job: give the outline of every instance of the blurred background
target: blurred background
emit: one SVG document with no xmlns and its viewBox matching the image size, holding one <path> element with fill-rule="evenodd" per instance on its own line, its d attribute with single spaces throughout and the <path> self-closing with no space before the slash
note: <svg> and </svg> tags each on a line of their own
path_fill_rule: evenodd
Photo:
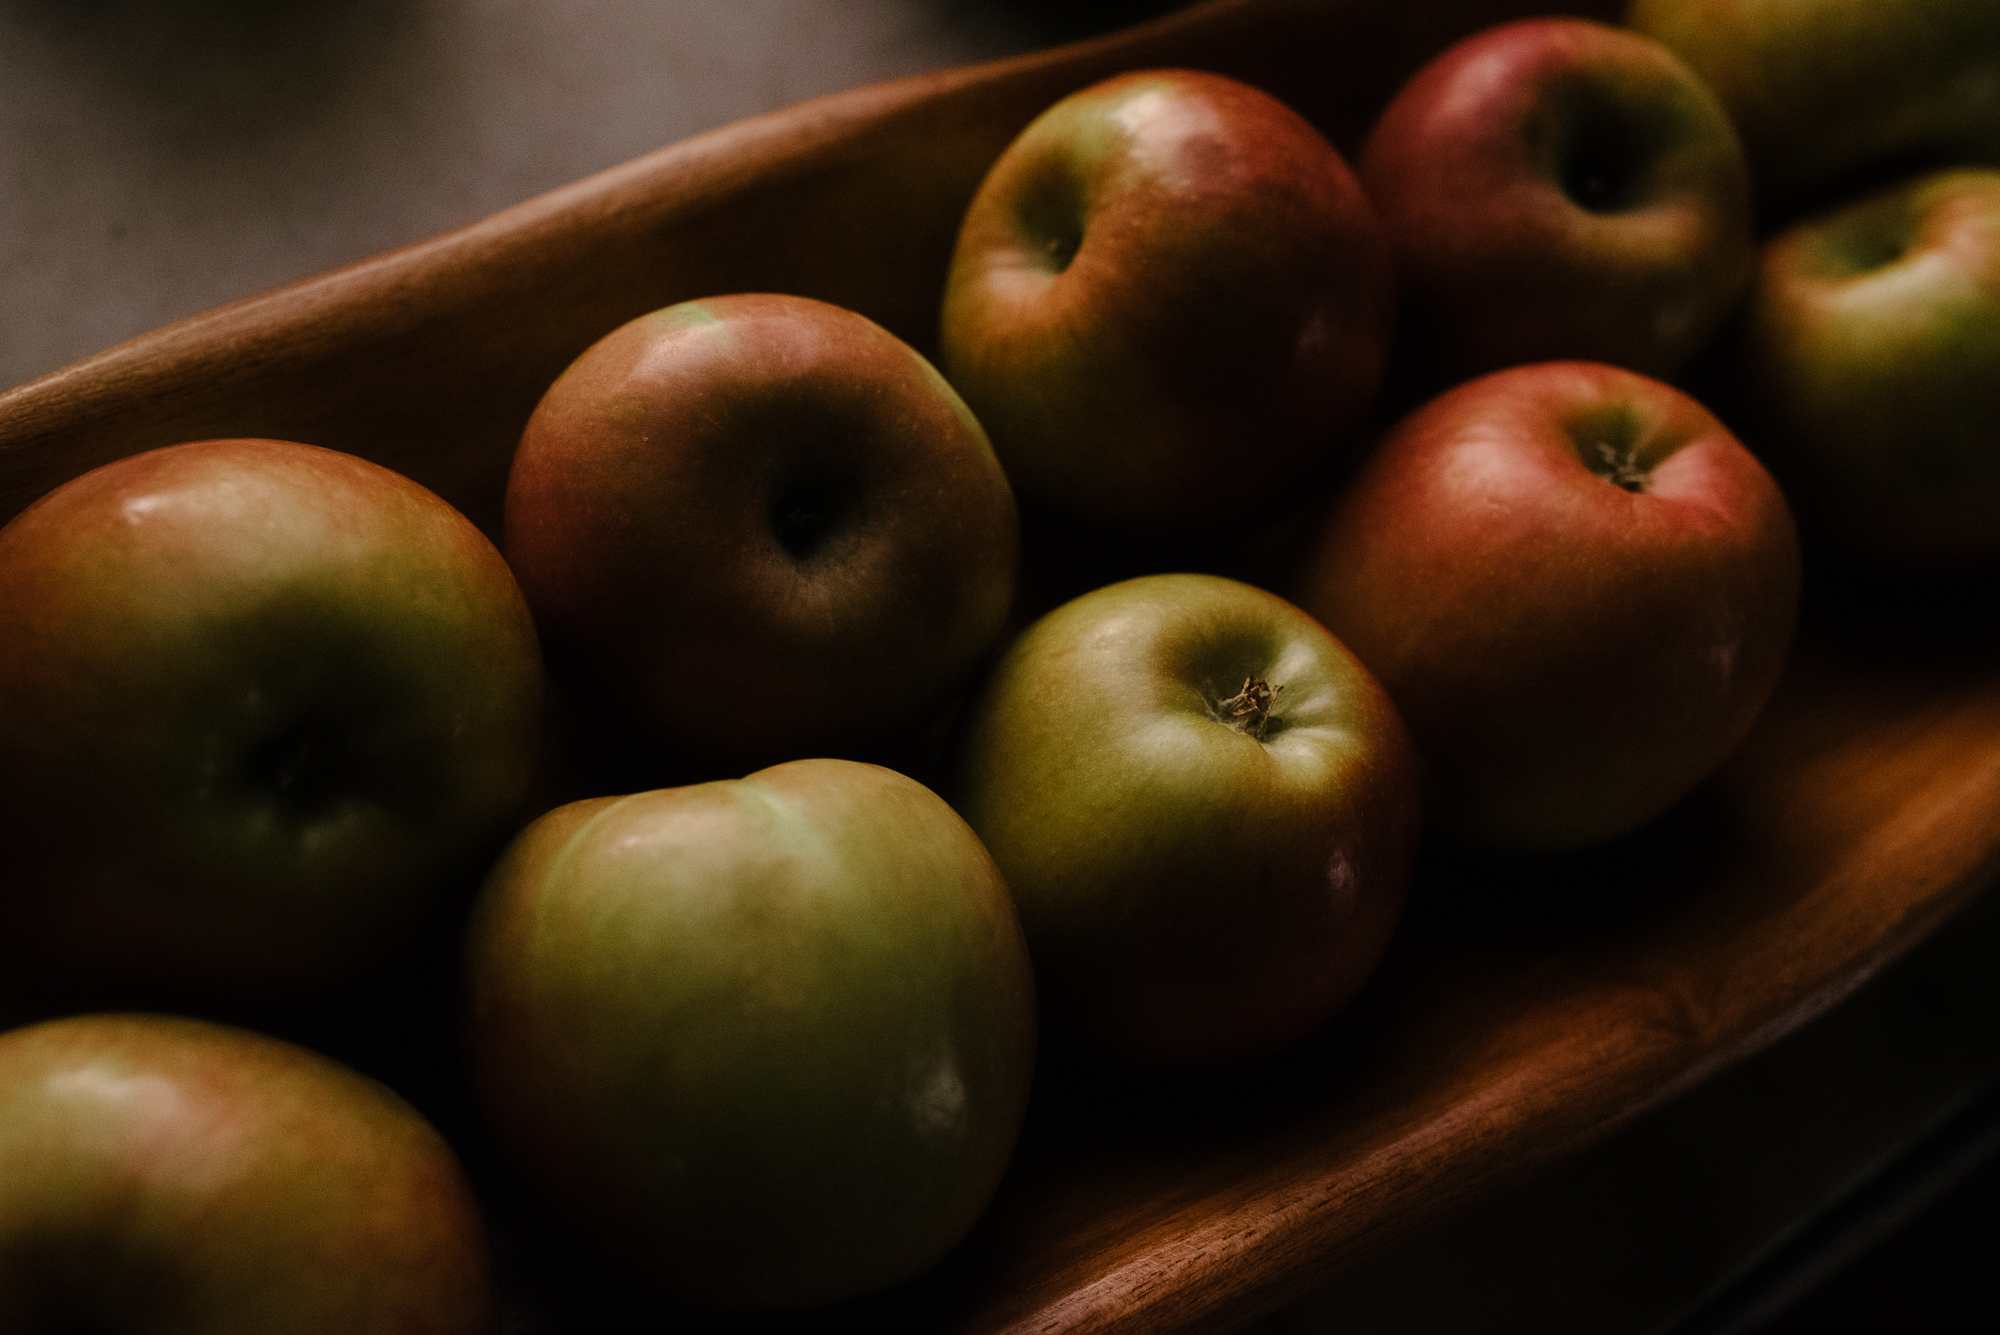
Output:
<svg viewBox="0 0 2000 1335">
<path fill-rule="evenodd" d="M 0 0 L 0 387 L 12 387 L 173 320 L 425 238 L 718 125 L 860 84 L 1037 49 L 1182 7 L 1160 0 L 324 0 Z"/>
</svg>

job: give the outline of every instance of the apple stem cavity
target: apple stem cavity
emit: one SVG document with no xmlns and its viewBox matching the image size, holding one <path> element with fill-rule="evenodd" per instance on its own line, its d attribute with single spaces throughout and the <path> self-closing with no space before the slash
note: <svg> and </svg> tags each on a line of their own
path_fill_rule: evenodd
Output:
<svg viewBox="0 0 2000 1335">
<path fill-rule="evenodd" d="M 279 735 L 253 758 L 253 771 L 265 787 L 275 792 L 279 800 L 298 810 L 320 807 L 342 789 L 342 745 L 330 727 L 309 725 Z"/>
<path fill-rule="evenodd" d="M 1598 441 L 1595 448 L 1603 462 L 1603 468 L 1593 466 L 1592 470 L 1627 492 L 1642 493 L 1648 489 L 1651 474 L 1638 464 L 1634 450 L 1630 445 L 1621 450 L 1607 442 Z"/>
<path fill-rule="evenodd" d="M 850 490 L 835 480 L 814 478 L 796 483 L 783 490 L 771 507 L 770 520 L 773 533 L 780 547 L 796 561 L 807 561 L 819 554 L 838 529 L 848 521 L 855 502 Z"/>
<path fill-rule="evenodd" d="M 1239 732 L 1261 741 L 1264 737 L 1271 721 L 1271 709 L 1278 690 L 1254 675 L 1247 676 L 1237 694 L 1216 703 L 1212 711 L 1217 720 Z"/>
<path fill-rule="evenodd" d="M 1651 155 L 1648 147 L 1636 142 L 1630 129 L 1601 116 L 1585 124 L 1582 134 L 1569 146 L 1558 168 L 1558 183 L 1564 194 L 1581 209 L 1598 216 L 1620 212 L 1633 207 L 1645 161 Z"/>
</svg>

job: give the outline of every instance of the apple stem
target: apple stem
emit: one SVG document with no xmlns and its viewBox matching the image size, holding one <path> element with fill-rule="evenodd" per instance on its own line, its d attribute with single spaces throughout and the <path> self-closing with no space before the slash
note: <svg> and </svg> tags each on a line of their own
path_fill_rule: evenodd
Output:
<svg viewBox="0 0 2000 1335">
<path fill-rule="evenodd" d="M 1248 676 L 1237 694 L 1215 705 L 1217 719 L 1237 731 L 1262 741 L 1270 720 L 1270 712 L 1277 690 L 1258 677 Z"/>
</svg>

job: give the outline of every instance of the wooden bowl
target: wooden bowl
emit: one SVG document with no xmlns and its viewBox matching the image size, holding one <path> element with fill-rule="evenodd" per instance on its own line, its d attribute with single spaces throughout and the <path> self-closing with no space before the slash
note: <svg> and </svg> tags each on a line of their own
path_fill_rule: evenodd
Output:
<svg viewBox="0 0 2000 1335">
<path fill-rule="evenodd" d="M 1615 846 L 1577 857 L 1506 862 L 1428 850 L 1408 920 L 1380 974 L 1346 1016 L 1295 1053 L 1226 1078 L 1176 1084 L 1117 1079 L 1050 1062 L 1014 1170 L 974 1236 L 931 1277 L 835 1312 L 747 1321 L 682 1313 L 691 1328 L 1155 1332 L 1241 1325 L 1419 1226 L 1572 1153 L 1821 1013 L 1972 900 L 2000 864 L 2000 650 L 1961 589 L 1920 589 L 1814 566 L 1799 652 L 1768 714 L 1727 771 L 1661 820 Z M 536 398 L 575 354 L 622 321 L 677 300 L 744 289 L 800 292 L 856 308 L 927 349 L 955 224 L 986 166 L 1027 119 L 1064 93 L 1122 69 L 1180 63 L 1242 76 L 1295 104 L 1350 152 L 1385 99 L 1422 60 L 1477 27 L 1548 8 L 1522 0 L 1217 0 L 1126 32 L 1036 55 L 858 89 L 704 134 L 431 241 L 166 327 L 0 397 L 0 519 L 86 468 L 156 445 L 231 434 L 295 438 L 355 452 L 411 474 L 493 529 L 513 444 Z M 511 1207 L 495 1186 L 502 1261 L 523 1329 L 625 1328 L 635 1302 Z M 1622 5 L 1596 0 L 1556 6 L 1607 18 Z"/>
</svg>

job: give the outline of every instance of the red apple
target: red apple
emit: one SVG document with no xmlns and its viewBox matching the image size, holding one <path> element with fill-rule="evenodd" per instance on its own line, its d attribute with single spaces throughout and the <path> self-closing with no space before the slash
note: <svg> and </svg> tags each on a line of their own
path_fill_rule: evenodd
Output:
<svg viewBox="0 0 2000 1335">
<path fill-rule="evenodd" d="M 829 1303 L 911 1278 L 950 1251 L 983 1210 L 1012 1152 L 1031 1080 L 1036 1018 L 1029 965 L 1008 891 L 981 842 L 935 793 L 890 770 L 841 760 L 802 760 L 726 781 L 565 805 L 528 827 L 491 874 L 468 942 L 469 1044 L 483 1103 L 504 1150 L 578 1230 L 648 1287 L 687 1301 L 742 1309 Z"/>
<path fill-rule="evenodd" d="M 1963 169 L 1921 175 L 1796 224 L 1767 243 L 1744 329 L 1741 394 L 1747 436 L 1785 484 L 1805 529 L 1868 561 L 1933 571 L 1971 567 L 2000 559 L 2000 171 Z"/>
<path fill-rule="evenodd" d="M 507 486 L 504 545 L 548 644 L 552 665 L 616 719 L 670 750 L 724 768 L 867 748 L 923 725 L 947 704 L 999 635 L 1013 595 L 1019 540 L 1013 496 L 979 424 L 924 358 L 863 316 L 817 301 L 777 295 L 737 295 L 678 305 L 625 324 L 584 353 L 547 392 L 524 432 Z"/>
<path fill-rule="evenodd" d="M 1368 203 L 1341 155 L 1305 120 L 1265 93 L 1217 75 L 1173 70 L 1125 74 L 1063 99 L 1028 126 L 992 167 L 971 204 L 956 245 L 942 310 L 941 365 L 985 424 L 1021 497 L 1089 524 L 1154 537 L 1186 537 L 1240 524 L 1268 510 L 1274 490 L 1294 489 L 1332 464 L 1336 445 L 1370 405 L 1383 369 L 1392 299 L 1386 253 Z"/>
<path fill-rule="evenodd" d="M 950 791 L 1012 888 L 1043 989 L 1045 1029 L 1118 1061 L 1167 1068 L 1212 1067 L 1273 1052 L 1326 1021 L 1348 1001 L 1376 965 L 1397 920 L 1414 855 L 1420 802 L 1415 758 L 1396 709 L 1357 659 L 1299 608 L 1250 585 L 1207 575 L 1154 575 L 1088 592 L 1037 621 L 1016 641 L 966 708 Z"/>
<path fill-rule="evenodd" d="M 1989 0 L 1632 0 L 1626 22 L 1672 47 L 1716 91 L 1742 136 L 1760 194 L 1788 218 L 1799 200 L 1836 196 L 1843 186 L 1891 170 L 1964 162 L 2000 165 L 2000 6 Z"/>
<path fill-rule="evenodd" d="M 1402 329 L 1419 374 L 1436 387 L 1508 365 L 1562 358 L 1605 361 L 1663 378 L 1678 373 L 1708 341 L 1745 292 L 1754 262 L 1749 181 L 1739 143 L 1720 104 L 1695 74 L 1663 45 L 1638 34 L 1579 18 L 1521 20 L 1482 32 L 1449 49 L 1415 75 L 1384 112 L 1368 138 L 1359 168 L 1392 249 L 1403 300 Z"/>
<path fill-rule="evenodd" d="M 158 1016 L 93 1014 L 46 1022 L 0 1035 L 0 1328 L 9 1331 L 169 1331 L 201 1335 L 486 1335 L 498 1329 L 481 1216 L 453 1152 L 423 1118 L 388 1089 L 312 1052 L 258 1034 L 202 1022 Z"/>
<path fill-rule="evenodd" d="M 33 968 L 58 987 L 266 997 L 331 987 L 385 960 L 438 906 L 441 894 L 468 886 L 515 820 L 537 757 L 542 701 L 541 663 L 528 611 L 498 550 L 452 506 L 402 475 L 343 453 L 275 440 L 227 440 L 167 447 L 106 465 L 46 495 L 0 531 L 0 835 L 10 866 L 0 890 L 0 942 L 11 968 Z"/>
<path fill-rule="evenodd" d="M 1517 851 L 1559 850 L 1601 842 L 1638 826 L 1675 802 L 1726 759 L 1762 708 L 1786 659 L 1795 622 L 1801 571 L 1787 502 L 1763 468 L 1703 406 L 1661 382 L 1597 363 L 1545 363 L 1493 373 L 1445 393 L 1399 423 L 1335 505 L 1297 581 L 1295 597 L 1375 672 L 1401 710 L 1430 772 L 1436 807 L 1446 827 L 1473 844 Z"/>
</svg>

